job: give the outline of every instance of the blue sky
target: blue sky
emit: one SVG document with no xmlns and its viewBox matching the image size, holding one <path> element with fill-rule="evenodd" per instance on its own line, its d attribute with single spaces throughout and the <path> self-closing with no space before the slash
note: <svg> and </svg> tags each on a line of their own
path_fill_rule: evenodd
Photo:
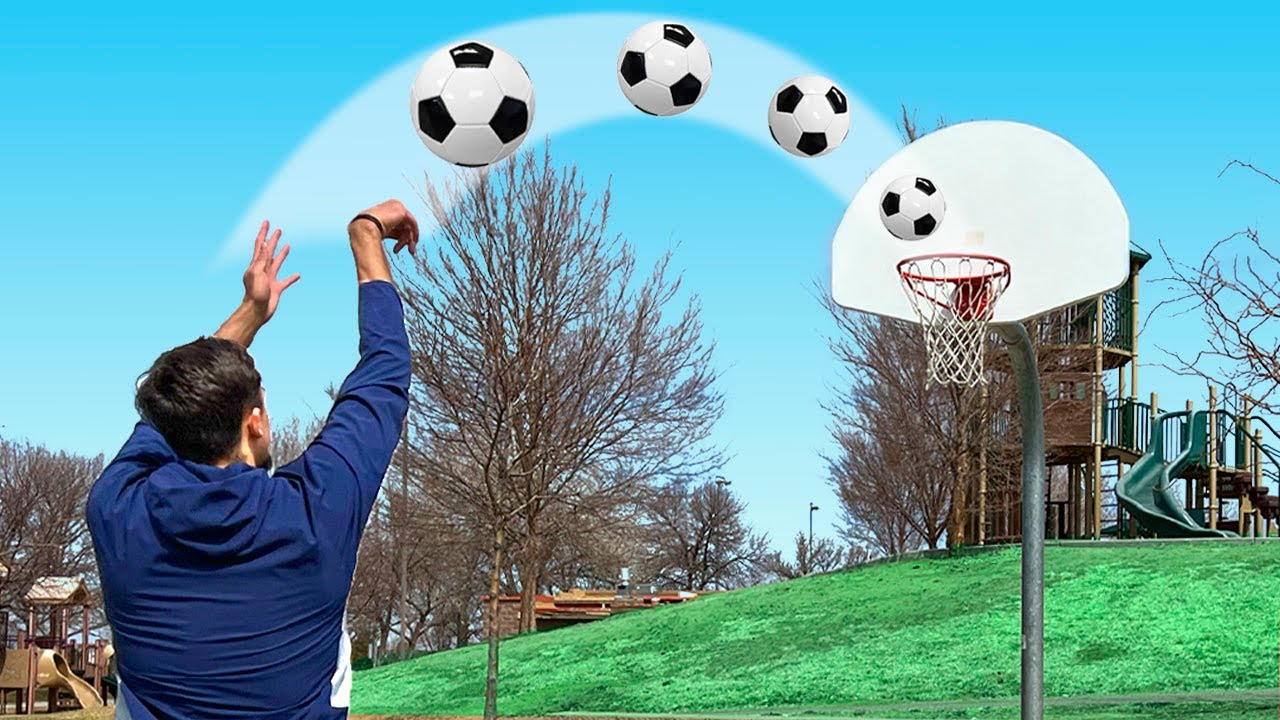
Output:
<svg viewBox="0 0 1280 720">
<path fill-rule="evenodd" d="M 320 15 L 309 6 L 285 7 L 265 16 L 252 4 L 221 3 L 216 16 L 157 14 L 150 8 L 46 17 L 0 16 L 0 71 L 6 98 L 0 120 L 1 273 L 0 432 L 83 453 L 114 453 L 133 424 L 132 382 L 162 350 L 214 330 L 239 299 L 241 260 L 218 262 L 225 243 L 299 146 L 337 110 L 376 79 L 445 42 L 483 29 L 572 12 L 626 12 L 729 28 L 774 46 L 841 82 L 850 95 L 891 124 L 901 100 L 919 108 L 921 122 L 991 118 L 1026 121 L 1065 135 L 1109 174 L 1129 211 L 1133 239 L 1155 253 L 1161 239 L 1179 259 L 1197 260 L 1211 242 L 1250 224 L 1274 238 L 1277 190 L 1242 172 L 1216 175 L 1233 158 L 1280 171 L 1280 56 L 1272 46 L 1277 11 L 1260 3 L 1233 3 L 1229 15 L 1179 13 L 1168 4 L 1131 4 L 1126 14 L 1106 14 L 1107 3 L 1080 3 L 1072 15 L 1029 13 L 1023 3 L 916 4 L 808 5 L 674 3 L 530 6 L 413 4 L 361 5 L 377 15 Z M 750 503 L 750 519 L 782 545 L 806 525 L 808 501 L 819 503 L 818 532 L 828 534 L 836 513 L 819 454 L 829 442 L 820 403 L 836 374 L 822 336 L 828 326 L 809 285 L 827 273 L 829 239 L 849 199 L 778 149 L 697 118 L 700 109 L 662 121 L 629 112 L 555 134 L 553 148 L 597 186 L 612 176 L 617 202 L 614 225 L 650 257 L 678 241 L 676 265 L 702 299 L 707 330 L 716 339 L 727 408 L 716 435 L 734 457 L 724 472 Z M 341 380 L 356 359 L 353 276 L 340 225 L 294 239 L 290 268 L 304 275 L 253 347 L 277 418 L 326 410 L 323 386 Z M 1156 317 L 1143 338 L 1142 393 L 1158 389 L 1164 406 L 1203 396 L 1202 386 L 1160 370 L 1155 345 L 1194 347 L 1196 329 L 1171 317 Z M 856 123 L 844 147 L 823 159 L 821 171 L 845 177 L 876 134 Z M 557 69 L 559 102 L 618 105 L 621 94 L 571 93 L 578 66 Z M 412 136 L 405 104 L 389 109 L 415 151 L 396 160 L 428 168 L 433 161 Z M 515 54 L 536 54 L 551 40 L 533 35 L 508 42 Z M 321 213 L 329 199 L 304 196 L 281 199 Z M 736 71 L 720 63 L 705 104 Z M 410 207 L 425 213 L 402 178 L 392 177 Z M 764 97 L 741 111 L 764 124 Z M 1140 297 L 1148 309 L 1162 292 L 1148 283 Z M 783 69 L 759 81 L 772 87 L 790 77 Z M 733 49 L 711 45 L 712 57 L 734 57 Z M 611 57 L 590 72 L 612 77 Z"/>
</svg>

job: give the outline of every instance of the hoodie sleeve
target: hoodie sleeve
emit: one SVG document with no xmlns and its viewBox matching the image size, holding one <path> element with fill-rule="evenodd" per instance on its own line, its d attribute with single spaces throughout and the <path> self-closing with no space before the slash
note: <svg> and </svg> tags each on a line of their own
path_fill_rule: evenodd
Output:
<svg viewBox="0 0 1280 720">
<path fill-rule="evenodd" d="M 396 288 L 387 281 L 371 281 L 359 285 L 359 341 L 360 361 L 342 385 L 323 429 L 299 459 L 281 469 L 279 474 L 298 476 L 312 501 L 337 513 L 353 523 L 357 537 L 371 510 L 401 434 L 407 412 L 410 381 L 410 358 L 402 304 Z"/>
<path fill-rule="evenodd" d="M 92 519 L 110 512 L 125 483 L 131 479 L 147 475 L 151 471 L 177 459 L 159 431 L 145 421 L 138 421 L 129 437 L 113 459 L 106 465 L 91 489 L 87 505 L 87 512 Z"/>
<path fill-rule="evenodd" d="M 130 436 L 107 467 L 126 466 L 139 469 L 153 469 L 173 461 L 177 457 L 158 430 L 147 422 L 139 419 Z"/>
</svg>

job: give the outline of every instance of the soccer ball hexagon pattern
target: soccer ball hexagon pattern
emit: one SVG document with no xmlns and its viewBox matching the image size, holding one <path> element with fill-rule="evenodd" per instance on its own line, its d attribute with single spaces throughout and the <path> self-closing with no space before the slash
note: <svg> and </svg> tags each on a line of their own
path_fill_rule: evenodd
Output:
<svg viewBox="0 0 1280 720">
<path fill-rule="evenodd" d="M 928 178 L 905 176 L 892 181 L 883 193 L 880 204 L 880 217 L 886 229 L 899 239 L 911 241 L 921 240 L 933 233 L 943 220 L 945 213 L 945 202 L 942 194 Z"/>
<path fill-rule="evenodd" d="M 849 104 L 845 93 L 829 79 L 815 75 L 805 75 L 790 80 L 779 88 L 771 100 L 768 111 L 768 125 L 774 140 L 789 153 L 802 157 L 817 157 L 829 153 L 842 143 L 850 130 Z"/>
<path fill-rule="evenodd" d="M 510 54 L 493 45 L 472 41 L 439 50 L 428 58 L 417 75 L 411 90 L 411 112 L 413 125 L 421 141 L 435 154 L 446 161 L 460 166 L 479 167 L 504 159 L 517 149 L 528 133 L 533 121 L 535 103 L 532 83 L 523 65 Z"/>
<path fill-rule="evenodd" d="M 627 99 L 642 112 L 657 116 L 668 116 L 686 112 L 704 96 L 711 78 L 712 64 L 707 45 L 685 25 L 667 21 L 657 21 L 642 26 L 627 38 L 618 56 L 617 75 L 619 85 Z"/>
</svg>

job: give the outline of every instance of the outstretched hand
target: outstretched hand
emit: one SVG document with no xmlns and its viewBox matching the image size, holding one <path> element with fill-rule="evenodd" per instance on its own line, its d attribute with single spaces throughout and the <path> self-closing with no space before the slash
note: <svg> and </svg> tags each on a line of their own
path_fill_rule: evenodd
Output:
<svg viewBox="0 0 1280 720">
<path fill-rule="evenodd" d="M 397 240 L 392 252 L 396 252 L 406 248 L 412 254 L 416 254 L 416 250 L 419 240 L 419 227 L 416 219 L 400 201 L 395 199 L 390 199 L 369 208 L 362 212 L 378 218 L 386 232 L 385 239 Z"/>
<path fill-rule="evenodd" d="M 300 279 L 300 274 L 295 274 L 283 280 L 278 279 L 279 272 L 291 248 L 286 243 L 277 256 L 276 249 L 282 232 L 277 228 L 268 239 L 269 222 L 264 220 L 255 240 L 253 257 L 243 276 L 245 291 L 244 301 L 250 304 L 262 322 L 268 321 L 274 314 L 278 306 L 282 293 Z"/>
</svg>

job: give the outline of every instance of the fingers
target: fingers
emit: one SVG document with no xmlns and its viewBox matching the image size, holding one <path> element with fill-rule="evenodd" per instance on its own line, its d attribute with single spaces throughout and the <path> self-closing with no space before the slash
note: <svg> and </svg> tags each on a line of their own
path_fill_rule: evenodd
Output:
<svg viewBox="0 0 1280 720">
<path fill-rule="evenodd" d="M 254 242 L 253 251 L 251 262 L 257 261 L 269 228 L 269 220 L 264 220 L 261 225 Z"/>
<path fill-rule="evenodd" d="M 300 280 L 300 274 L 294 274 L 281 283 L 279 292 L 283 293 L 287 289 Z"/>
<path fill-rule="evenodd" d="M 271 264 L 270 269 L 270 273 L 272 277 L 277 276 L 285 260 L 288 256 L 290 251 L 290 245 L 286 244 L 282 249 L 279 254 Z M 279 231 L 277 231 L 277 241 L 279 236 Z"/>
<path fill-rule="evenodd" d="M 268 261 L 274 257 L 277 245 L 281 237 L 281 230 L 277 229 L 272 234 L 270 239 L 265 248 L 264 261 Z"/>
<path fill-rule="evenodd" d="M 416 248 L 420 239 L 420 228 L 416 219 L 400 201 L 393 198 L 384 201 L 366 211 L 382 221 L 389 237 L 397 241 L 393 248 L 393 254 L 407 247 L 410 253 L 416 255 Z"/>
<path fill-rule="evenodd" d="M 419 237 L 420 229 L 415 217 L 406 210 L 405 213 L 405 218 L 407 225 L 407 233 L 408 237 L 407 244 L 411 255 L 416 255 L 416 247 L 419 241 Z"/>
</svg>

